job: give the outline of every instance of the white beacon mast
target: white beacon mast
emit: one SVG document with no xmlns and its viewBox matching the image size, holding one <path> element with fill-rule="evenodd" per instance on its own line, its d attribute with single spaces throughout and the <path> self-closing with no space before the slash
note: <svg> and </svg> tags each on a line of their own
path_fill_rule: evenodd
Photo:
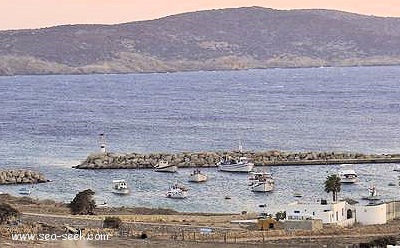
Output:
<svg viewBox="0 0 400 248">
<path fill-rule="evenodd" d="M 100 149 L 102 153 L 106 153 L 106 142 L 105 137 L 103 133 L 101 133 L 99 139 Z"/>
</svg>

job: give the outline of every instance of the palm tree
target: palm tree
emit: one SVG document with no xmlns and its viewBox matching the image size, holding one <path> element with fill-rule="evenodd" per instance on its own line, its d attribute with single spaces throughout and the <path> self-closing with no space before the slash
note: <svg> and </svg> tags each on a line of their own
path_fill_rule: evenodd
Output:
<svg viewBox="0 0 400 248">
<path fill-rule="evenodd" d="M 340 192 L 341 188 L 340 177 L 339 178 L 336 174 L 332 174 L 326 178 L 325 185 L 325 192 L 329 193 L 332 192 L 333 202 L 337 201 L 337 193 Z"/>
</svg>

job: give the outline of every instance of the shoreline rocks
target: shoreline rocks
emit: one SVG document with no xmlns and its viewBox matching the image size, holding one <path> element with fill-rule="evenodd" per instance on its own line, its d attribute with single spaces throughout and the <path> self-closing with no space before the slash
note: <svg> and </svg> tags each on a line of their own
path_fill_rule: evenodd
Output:
<svg viewBox="0 0 400 248">
<path fill-rule="evenodd" d="M 182 168 L 197 167 L 215 167 L 222 157 L 237 157 L 244 156 L 252 159 L 256 166 L 272 166 L 295 165 L 329 164 L 352 163 L 383 163 L 400 162 L 400 154 L 367 154 L 339 152 L 293 152 L 271 151 L 261 151 L 257 152 L 251 151 L 223 151 L 219 152 L 196 152 L 166 153 L 151 153 L 147 154 L 131 153 L 120 154 L 118 153 L 98 153 L 89 155 L 82 163 L 73 167 L 79 169 L 148 169 L 152 168 L 161 160 L 165 160 L 172 164 Z"/>
<path fill-rule="evenodd" d="M 0 173 L 0 185 L 13 184 L 29 184 L 40 183 L 49 182 L 45 178 L 43 174 L 36 172 L 28 170 L 20 169 L 14 169 L 12 170 L 1 170 Z"/>
</svg>

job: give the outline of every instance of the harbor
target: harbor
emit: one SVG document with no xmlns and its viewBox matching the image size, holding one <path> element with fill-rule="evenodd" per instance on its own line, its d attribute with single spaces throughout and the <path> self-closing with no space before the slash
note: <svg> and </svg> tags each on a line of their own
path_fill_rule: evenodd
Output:
<svg viewBox="0 0 400 248">
<path fill-rule="evenodd" d="M 0 148 L 2 170 L 29 170 L 41 173 L 51 182 L 35 184 L 30 188 L 32 198 L 53 199 L 60 202 L 70 202 L 79 191 L 92 189 L 97 199 L 106 200 L 109 206 L 168 208 L 185 212 L 206 212 L 231 213 L 269 211 L 273 212 L 294 201 L 314 202 L 322 198 L 329 199 L 331 195 L 324 192 L 323 184 L 327 176 L 338 173 L 341 163 L 352 163 L 360 181 L 352 185 L 344 185 L 338 197 L 359 200 L 367 194 L 370 186 L 376 187 L 383 201 L 399 200 L 397 164 L 400 156 L 399 139 L 398 90 L 396 76 L 400 72 L 400 67 L 358 67 L 354 68 L 316 68 L 285 70 L 281 69 L 136 75 L 89 75 L 84 77 L 68 76 L 39 76 L 2 78 L 3 106 L 2 113 L 5 118 L 2 131 L 3 144 Z M 221 172 L 217 165 L 224 156 L 236 158 L 243 156 L 251 160 L 256 171 L 265 170 L 271 173 L 274 181 L 273 191 L 266 188 L 252 190 L 248 184 L 248 173 Z M 189 187 L 187 198 L 177 200 L 164 197 L 173 182 L 182 182 Z M 130 189 L 127 195 L 113 193 L 113 180 L 124 180 Z M 173 173 L 160 173 L 153 169 L 161 160 L 178 169 Z M 19 189 L 24 186 L 11 183 L 0 186 L 1 192 L 19 195 Z M 200 183 L 187 182 L 196 168 L 207 176 L 207 181 Z M 106 135 L 105 147 L 101 147 L 98 140 L 99 132 Z M 244 150 L 237 149 L 239 139 Z M 270 191 L 256 194 L 257 190 Z"/>
</svg>

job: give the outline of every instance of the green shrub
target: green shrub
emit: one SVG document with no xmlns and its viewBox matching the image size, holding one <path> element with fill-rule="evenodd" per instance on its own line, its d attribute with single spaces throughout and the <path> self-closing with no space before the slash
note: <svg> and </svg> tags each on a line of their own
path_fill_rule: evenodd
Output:
<svg viewBox="0 0 400 248">
<path fill-rule="evenodd" d="M 117 229 L 121 226 L 122 222 L 122 220 L 118 217 L 106 217 L 104 221 L 103 222 L 103 227 L 106 228 L 112 228 Z"/>
<path fill-rule="evenodd" d="M 5 223 L 12 218 L 19 216 L 19 214 L 20 214 L 18 210 L 14 208 L 10 205 L 6 203 L 0 203 L 0 224 L 4 224 Z"/>
<path fill-rule="evenodd" d="M 88 214 L 91 215 L 95 214 L 95 209 L 96 205 L 93 196 L 95 192 L 89 189 L 83 191 L 78 193 L 72 201 L 72 202 L 68 204 L 68 208 L 70 209 L 71 213 L 75 215 L 79 214 L 84 215 Z"/>
<path fill-rule="evenodd" d="M 396 238 L 392 236 L 383 236 L 385 237 L 380 237 L 369 242 L 369 245 L 373 247 L 387 247 L 387 245 L 396 245 Z"/>
</svg>

